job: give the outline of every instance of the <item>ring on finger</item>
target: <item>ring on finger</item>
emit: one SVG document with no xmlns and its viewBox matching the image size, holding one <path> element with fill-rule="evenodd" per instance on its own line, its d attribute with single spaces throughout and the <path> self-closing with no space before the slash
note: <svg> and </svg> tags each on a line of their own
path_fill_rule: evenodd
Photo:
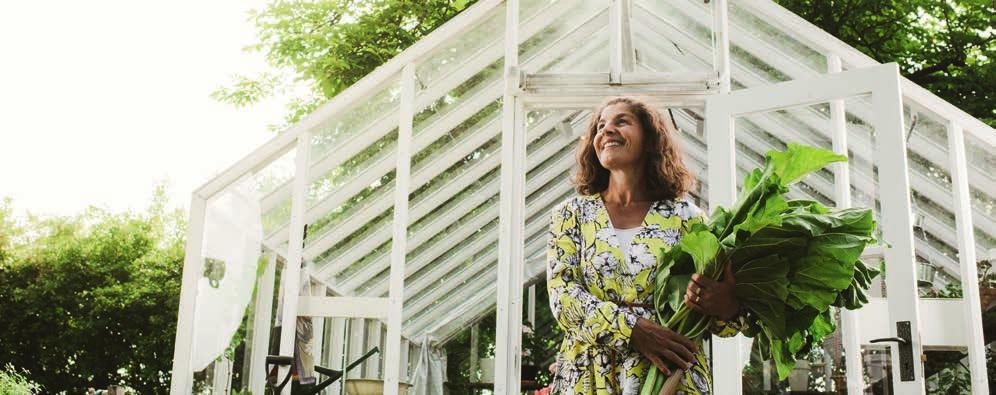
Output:
<svg viewBox="0 0 996 395">
<path fill-rule="evenodd" d="M 699 302 L 701 298 L 701 296 L 697 295 L 696 295 L 695 299 L 695 303 L 699 303 Z"/>
<path fill-rule="evenodd" d="M 700 295 L 702 290 L 702 288 L 700 287 L 696 287 L 695 289 L 695 293 L 696 295 Z"/>
</svg>

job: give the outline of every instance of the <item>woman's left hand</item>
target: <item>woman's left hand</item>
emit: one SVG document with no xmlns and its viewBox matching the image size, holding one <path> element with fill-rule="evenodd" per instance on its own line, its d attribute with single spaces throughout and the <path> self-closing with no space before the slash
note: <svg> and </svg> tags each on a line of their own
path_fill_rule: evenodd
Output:
<svg viewBox="0 0 996 395">
<path fill-rule="evenodd" d="M 722 281 L 716 281 L 698 273 L 693 274 L 686 290 L 684 301 L 691 309 L 704 315 L 713 316 L 726 321 L 735 319 L 741 308 L 735 294 L 735 280 L 731 265 L 727 264 L 724 270 L 724 277 Z"/>
</svg>

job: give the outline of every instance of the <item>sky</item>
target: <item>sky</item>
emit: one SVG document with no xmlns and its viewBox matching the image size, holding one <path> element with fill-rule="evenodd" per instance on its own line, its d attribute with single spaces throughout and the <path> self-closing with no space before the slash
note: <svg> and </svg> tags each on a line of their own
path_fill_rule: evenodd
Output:
<svg viewBox="0 0 996 395">
<path fill-rule="evenodd" d="M 0 197 L 11 197 L 16 214 L 71 215 L 93 205 L 114 211 L 141 210 L 149 204 L 156 184 L 167 183 L 173 206 L 188 207 L 191 191 L 276 135 L 266 127 L 279 122 L 284 113 L 282 100 L 274 99 L 243 110 L 210 98 L 210 92 L 232 80 L 235 73 L 251 75 L 267 69 L 262 54 L 244 52 L 241 48 L 254 42 L 255 31 L 246 11 L 264 6 L 263 0 L 157 1 L 135 0 L 33 1 L 0 1 Z"/>
</svg>

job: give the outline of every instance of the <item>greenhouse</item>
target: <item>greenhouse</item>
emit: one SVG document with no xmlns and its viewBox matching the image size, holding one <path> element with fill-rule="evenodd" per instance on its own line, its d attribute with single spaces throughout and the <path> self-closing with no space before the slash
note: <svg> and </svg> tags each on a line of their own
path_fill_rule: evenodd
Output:
<svg viewBox="0 0 996 395">
<path fill-rule="evenodd" d="M 790 195 L 835 207 L 873 207 L 883 244 L 867 250 L 862 259 L 884 267 L 887 273 L 865 309 L 841 312 L 837 333 L 825 348 L 826 366 L 809 373 L 854 395 L 878 384 L 897 394 L 926 393 L 922 353 L 933 350 L 966 350 L 973 394 L 989 394 L 979 286 L 976 261 L 996 258 L 996 138 L 993 128 L 902 77 L 896 64 L 881 64 L 769 0 L 481 0 L 196 190 L 192 198 L 170 393 L 191 393 L 196 376 L 217 393 L 227 393 L 235 379 L 253 393 L 264 393 L 272 365 L 278 382 L 289 373 L 280 355 L 296 366 L 294 381 L 325 381 L 329 369 L 340 371 L 359 360 L 344 378 L 381 380 L 386 394 L 403 393 L 398 383 L 414 384 L 424 393 L 464 393 L 473 388 L 513 395 L 531 389 L 521 377 L 524 323 L 534 330 L 529 336 L 550 337 L 557 324 L 545 319 L 546 248 L 551 208 L 576 193 L 571 183 L 577 143 L 597 105 L 609 96 L 639 96 L 672 113 L 681 136 L 685 162 L 699 180 L 691 198 L 703 209 L 732 204 L 744 174 L 763 165 L 764 153 L 796 142 L 848 154 L 849 161 L 823 170 L 793 186 Z M 765 389 L 772 389 L 770 365 L 752 360 L 750 338 L 712 339 L 714 390 L 716 394 L 740 394 L 746 369 L 763 373 Z M 447 358 L 469 360 L 468 384 L 443 383 Z M 942 288 L 961 283 L 962 298 L 924 298 L 923 287 Z M 446 355 L 447 344 L 469 341 L 468 355 Z M 332 383 L 321 392 L 339 394 L 349 379 Z M 245 344 L 232 353 L 229 338 L 244 333 Z"/>
</svg>

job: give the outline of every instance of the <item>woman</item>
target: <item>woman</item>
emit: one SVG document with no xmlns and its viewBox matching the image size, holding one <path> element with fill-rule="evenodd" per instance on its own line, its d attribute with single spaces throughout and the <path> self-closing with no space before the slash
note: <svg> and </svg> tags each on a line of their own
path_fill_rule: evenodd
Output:
<svg viewBox="0 0 996 395">
<path fill-rule="evenodd" d="M 577 157 L 578 169 L 574 182 L 579 195 L 563 202 L 553 209 L 548 247 L 548 289 L 552 311 L 565 335 L 557 357 L 557 365 L 552 394 L 637 394 L 650 364 L 669 374 L 670 366 L 686 371 L 678 390 L 678 394 L 708 394 L 712 385 L 702 346 L 652 321 L 653 283 L 655 269 L 661 260 L 660 251 L 676 244 L 691 225 L 702 220 L 702 212 L 684 196 L 693 185 L 693 177 L 682 162 L 673 120 L 640 101 L 632 98 L 612 98 L 595 112 L 586 133 L 580 140 Z M 735 280 L 728 271 L 721 282 L 694 275 L 686 291 L 685 301 L 692 309 L 715 318 L 710 332 L 725 337 L 735 335 L 739 329 L 739 304 L 733 292 Z"/>
</svg>

